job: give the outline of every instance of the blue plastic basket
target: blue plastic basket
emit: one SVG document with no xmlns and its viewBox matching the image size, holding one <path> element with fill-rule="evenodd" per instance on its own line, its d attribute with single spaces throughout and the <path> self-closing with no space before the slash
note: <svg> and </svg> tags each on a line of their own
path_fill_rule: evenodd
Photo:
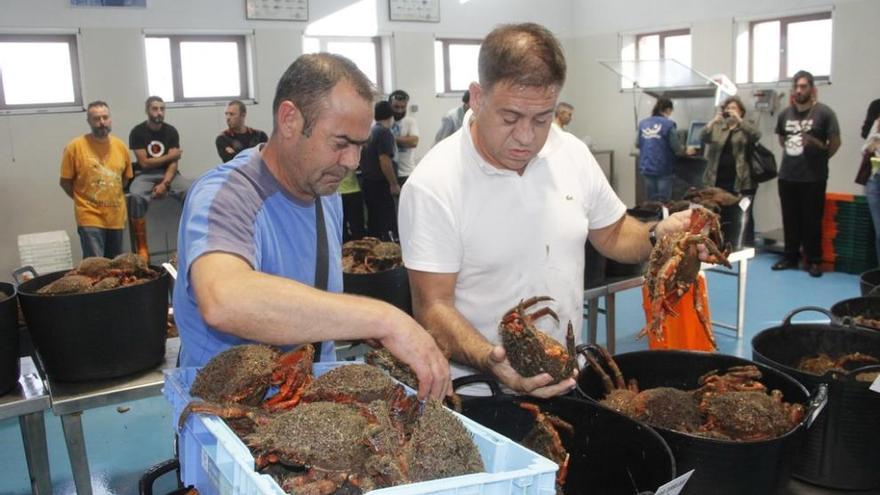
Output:
<svg viewBox="0 0 880 495">
<path fill-rule="evenodd" d="M 556 464 L 464 416 L 456 415 L 472 434 L 486 468 L 486 472 L 380 489 L 370 492 L 378 495 L 428 494 L 457 495 L 555 495 Z M 181 477 L 185 485 L 193 485 L 203 494 L 235 494 L 248 495 L 284 493 L 273 478 L 253 471 L 254 459 L 249 450 L 227 425 L 217 417 L 194 414 L 189 417 L 179 435 L 179 452 Z M 189 389 L 198 368 L 180 368 L 166 371 L 164 393 L 172 408 L 172 421 L 175 429 L 180 412 L 191 399 Z M 317 377 L 329 370 L 353 362 L 315 363 L 314 372 Z"/>
</svg>

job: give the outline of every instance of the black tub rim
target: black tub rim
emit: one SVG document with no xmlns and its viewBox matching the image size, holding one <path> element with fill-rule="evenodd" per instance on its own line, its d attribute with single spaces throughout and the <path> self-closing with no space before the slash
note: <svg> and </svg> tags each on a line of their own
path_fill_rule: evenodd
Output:
<svg viewBox="0 0 880 495">
<path fill-rule="evenodd" d="M 539 398 L 527 395 L 518 395 L 505 393 L 495 378 L 481 374 L 474 374 L 453 379 L 453 391 L 463 386 L 475 384 L 486 384 L 489 388 L 492 394 L 484 396 L 474 396 L 463 398 L 463 405 L 470 401 L 477 400 L 487 404 L 491 401 L 504 402 L 520 401 L 539 405 L 546 402 L 559 401 L 571 404 L 579 404 L 597 408 L 614 416 L 626 423 L 636 427 L 656 441 L 655 444 L 660 445 L 668 460 L 671 473 L 668 481 L 674 480 L 679 475 L 676 460 L 673 452 L 668 443 L 653 426 L 618 413 L 591 400 L 580 397 L 574 394 L 569 394 L 546 398 Z"/>
<path fill-rule="evenodd" d="M 853 315 L 843 309 L 854 304 L 866 303 L 873 300 L 878 305 L 878 309 L 880 309 L 880 297 L 876 296 L 860 296 L 841 300 L 833 304 L 829 309 L 832 316 L 844 327 L 852 327 L 876 331 L 880 331 L 880 329 L 858 324 L 854 322 Z M 878 310 L 878 314 L 880 314 L 880 310 Z"/>
<path fill-rule="evenodd" d="M 811 327 L 821 326 L 826 331 L 840 331 L 842 337 L 847 331 L 871 337 L 866 338 L 880 339 L 880 334 L 876 330 L 858 326 L 840 324 L 827 309 L 815 306 L 797 308 L 788 313 L 779 325 L 763 329 L 752 338 L 751 345 L 753 356 L 758 356 L 775 364 L 771 366 L 798 381 L 796 377 L 800 375 L 807 375 L 815 380 L 824 381 L 854 381 L 855 375 L 880 369 L 880 365 L 867 365 L 843 371 L 829 371 L 822 375 L 817 375 L 802 371 L 794 367 L 771 358 L 764 353 L 759 351 L 756 342 L 760 344 L 762 340 L 767 338 L 775 333 L 781 332 L 787 329 L 795 329 L 799 327 Z M 830 319 L 830 323 L 796 323 L 790 322 L 795 315 L 808 310 L 820 312 Z"/>
<path fill-rule="evenodd" d="M 712 445 L 755 445 L 781 442 L 809 428 L 824 408 L 828 398 L 828 391 L 826 386 L 818 387 L 815 393 L 811 393 L 803 384 L 788 374 L 771 366 L 737 356 L 704 351 L 691 351 L 672 349 L 659 349 L 635 351 L 618 354 L 614 357 L 646 355 L 673 355 L 732 358 L 742 363 L 755 365 L 763 374 L 768 371 L 787 381 L 801 391 L 806 401 L 799 401 L 805 408 L 804 418 L 794 427 L 784 434 L 770 439 L 737 441 L 709 438 L 691 433 L 684 432 L 644 423 L 655 430 L 696 440 Z M 581 388 L 580 380 L 576 380 L 575 390 L 586 400 L 592 401 L 605 409 L 616 412 L 600 403 L 598 399 L 594 399 Z"/>
</svg>

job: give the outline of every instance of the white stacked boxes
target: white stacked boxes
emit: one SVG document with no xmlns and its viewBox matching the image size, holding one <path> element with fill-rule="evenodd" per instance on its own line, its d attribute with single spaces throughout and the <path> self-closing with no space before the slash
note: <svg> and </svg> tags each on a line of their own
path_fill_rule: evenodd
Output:
<svg viewBox="0 0 880 495">
<path fill-rule="evenodd" d="M 31 265 L 39 275 L 62 270 L 73 269 L 73 262 L 70 241 L 66 231 L 56 231 L 18 235 L 18 245 L 21 266 Z"/>
</svg>

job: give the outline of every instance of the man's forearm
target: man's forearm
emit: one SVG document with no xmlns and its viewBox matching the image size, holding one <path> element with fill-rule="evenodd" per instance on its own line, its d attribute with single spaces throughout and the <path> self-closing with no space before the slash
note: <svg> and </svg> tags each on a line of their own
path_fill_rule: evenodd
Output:
<svg viewBox="0 0 880 495">
<path fill-rule="evenodd" d="M 647 258 L 651 249 L 648 232 L 651 224 L 645 224 L 625 214 L 621 220 L 613 225 L 597 231 L 590 234 L 589 238 L 599 252 L 605 256 L 624 263 L 635 263 L 640 262 Z"/>
<path fill-rule="evenodd" d="M 380 155 L 379 160 L 380 168 L 382 173 L 389 185 L 389 186 L 393 186 L 397 184 L 396 174 L 395 174 L 392 161 L 387 155 Z"/>
<path fill-rule="evenodd" d="M 177 172 L 178 168 L 178 162 L 175 161 L 170 164 L 165 171 L 163 178 L 163 182 L 169 187 L 174 178 Z"/>
<path fill-rule="evenodd" d="M 473 327 L 458 310 L 448 303 L 434 302 L 425 306 L 413 300 L 415 319 L 430 333 L 440 347 L 452 360 L 483 372 L 487 371 L 487 361 L 489 354 L 494 346 Z"/>
<path fill-rule="evenodd" d="M 406 136 L 400 136 L 395 139 L 399 147 L 408 148 L 412 148 L 417 147 L 419 140 L 419 136 L 411 135 Z"/>
</svg>

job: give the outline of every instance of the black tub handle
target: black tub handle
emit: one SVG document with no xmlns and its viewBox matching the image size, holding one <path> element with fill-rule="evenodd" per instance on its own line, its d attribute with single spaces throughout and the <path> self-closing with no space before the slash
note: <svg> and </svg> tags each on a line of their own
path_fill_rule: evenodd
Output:
<svg viewBox="0 0 880 495">
<path fill-rule="evenodd" d="M 491 376 L 484 374 L 473 374 L 454 379 L 452 383 L 454 392 L 455 391 L 462 387 L 473 384 L 486 384 L 490 389 L 492 396 L 493 397 L 504 395 L 497 381 Z"/>
<path fill-rule="evenodd" d="M 828 385 L 825 383 L 820 383 L 817 388 L 815 393 L 808 404 L 806 413 L 807 415 L 807 419 L 806 428 L 809 429 L 824 409 L 827 404 L 828 398 Z"/>
<path fill-rule="evenodd" d="M 799 313 L 812 310 L 823 314 L 828 317 L 832 324 L 832 326 L 838 327 L 840 326 L 836 321 L 832 314 L 826 309 L 821 307 L 815 306 L 806 306 L 799 308 L 797 308 L 788 313 L 783 320 L 782 326 L 787 326 L 791 325 L 791 321 L 793 317 Z"/>
<path fill-rule="evenodd" d="M 16 287 L 17 287 L 27 281 L 37 277 L 38 275 L 35 269 L 30 265 L 25 265 L 13 271 L 12 274 Z"/>
<path fill-rule="evenodd" d="M 880 284 L 873 286 L 873 288 L 864 296 L 867 297 L 880 297 Z"/>
</svg>

